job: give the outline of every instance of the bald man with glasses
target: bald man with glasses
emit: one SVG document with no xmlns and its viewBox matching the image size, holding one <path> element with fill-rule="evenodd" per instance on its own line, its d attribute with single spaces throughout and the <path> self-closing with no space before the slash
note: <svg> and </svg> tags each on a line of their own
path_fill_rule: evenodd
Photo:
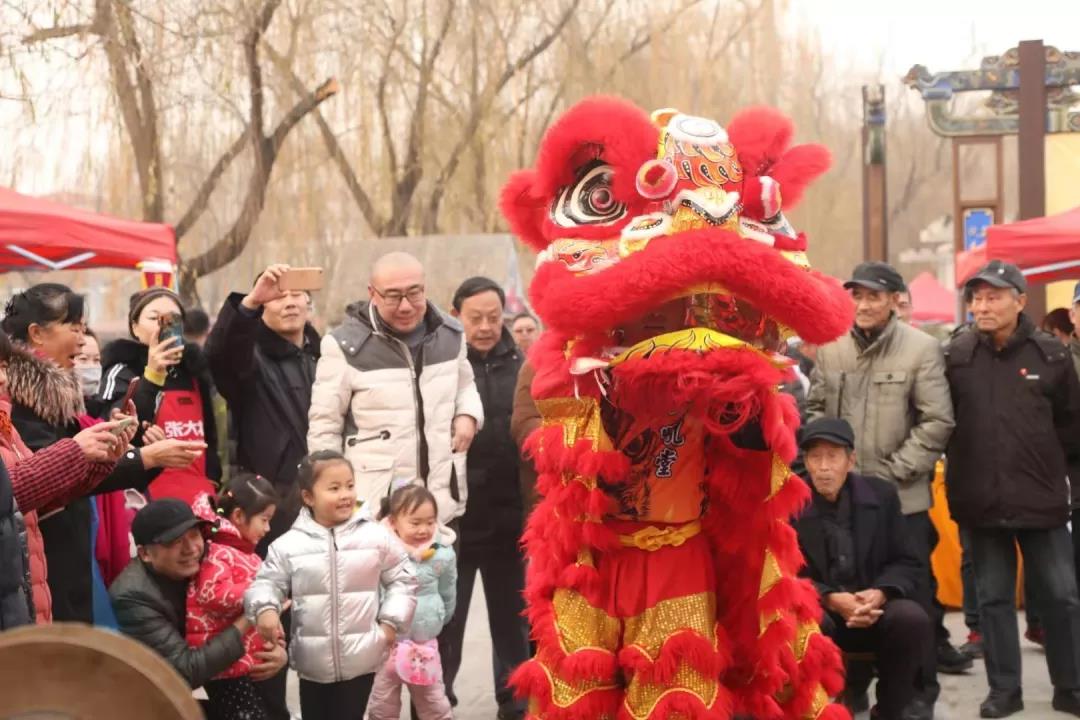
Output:
<svg viewBox="0 0 1080 720">
<path fill-rule="evenodd" d="M 375 506 L 397 486 L 408 481 L 423 484 L 437 497 L 440 522 L 448 525 L 464 513 L 466 504 L 465 455 L 483 420 L 483 406 L 475 385 L 461 323 L 426 300 L 424 268 L 416 258 L 400 251 L 381 256 L 372 266 L 367 300 L 348 305 L 344 322 L 323 339 L 309 414 L 308 451 L 329 450 L 343 451 L 354 467 L 360 499 Z"/>
</svg>

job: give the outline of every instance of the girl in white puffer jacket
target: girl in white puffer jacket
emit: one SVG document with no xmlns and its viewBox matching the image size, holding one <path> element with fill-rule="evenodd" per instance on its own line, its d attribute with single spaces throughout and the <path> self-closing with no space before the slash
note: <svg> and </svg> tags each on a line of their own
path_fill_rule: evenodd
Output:
<svg viewBox="0 0 1080 720">
<path fill-rule="evenodd" d="M 365 508 L 358 509 L 352 465 L 338 452 L 324 451 L 310 455 L 300 465 L 298 480 L 305 506 L 291 529 L 273 543 L 255 581 L 245 595 L 245 609 L 262 636 L 270 640 L 280 631 L 280 614 L 288 597 L 292 602 L 290 664 L 300 677 L 300 707 L 305 720 L 363 720 L 376 670 L 384 663 L 398 635 L 408 634 L 416 604 L 417 578 L 401 542 Z"/>
</svg>

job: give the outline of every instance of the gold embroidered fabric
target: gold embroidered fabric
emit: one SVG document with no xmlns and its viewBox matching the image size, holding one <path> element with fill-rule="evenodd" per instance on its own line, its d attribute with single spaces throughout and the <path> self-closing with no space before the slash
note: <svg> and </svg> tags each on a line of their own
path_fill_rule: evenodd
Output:
<svg viewBox="0 0 1080 720">
<path fill-rule="evenodd" d="M 595 450 L 610 450 L 611 445 L 602 428 L 599 405 L 596 399 L 586 397 L 582 398 L 554 398 L 540 399 L 535 402 L 542 417 L 544 427 L 559 426 L 563 428 L 565 446 L 572 447 L 580 438 L 592 441 Z"/>
<path fill-rule="evenodd" d="M 778 562 L 772 551 L 767 549 L 764 558 L 759 594 L 759 599 L 763 597 L 767 592 L 779 582 L 782 577 L 782 572 Z"/>
<path fill-rule="evenodd" d="M 567 708 L 580 700 L 592 692 L 616 689 L 614 684 L 591 680 L 584 680 L 573 683 L 568 683 L 554 675 L 542 662 L 540 665 L 546 674 L 550 683 L 553 704 L 561 708 Z"/>
<path fill-rule="evenodd" d="M 567 589 L 560 589 L 555 592 L 553 600 L 553 610 L 562 648 L 567 654 L 587 648 L 592 648 L 615 652 L 619 646 L 621 626 L 619 621 L 603 611 L 593 606 L 578 592 Z"/>
<path fill-rule="evenodd" d="M 801 662 L 806 654 L 809 642 L 811 637 L 816 634 L 821 634 L 817 623 L 811 621 L 799 624 L 793 644 L 794 653 L 797 661 Z"/>
<path fill-rule="evenodd" d="M 787 482 L 791 475 L 790 467 L 776 454 L 772 455 L 772 465 L 770 481 L 770 493 L 767 500 L 770 500 L 777 495 Z"/>
<path fill-rule="evenodd" d="M 706 708 L 712 706 L 716 699 L 718 691 L 718 679 L 708 678 L 684 662 L 680 662 L 679 667 L 671 683 L 663 685 L 643 682 L 636 677 L 631 679 L 627 688 L 624 705 L 629 715 L 637 720 L 644 720 L 650 717 L 659 703 L 668 695 L 674 693 L 689 693 L 699 698 Z"/>
<path fill-rule="evenodd" d="M 713 592 L 704 592 L 662 601 L 639 615 L 625 620 L 624 641 L 626 645 L 641 648 L 654 662 L 658 656 L 665 640 L 677 632 L 688 630 L 696 633 L 715 645 L 716 598 Z"/>
</svg>

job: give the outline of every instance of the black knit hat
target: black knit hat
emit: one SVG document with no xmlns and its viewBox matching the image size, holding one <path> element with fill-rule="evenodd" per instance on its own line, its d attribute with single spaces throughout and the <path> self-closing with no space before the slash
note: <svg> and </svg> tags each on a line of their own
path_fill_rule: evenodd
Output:
<svg viewBox="0 0 1080 720">
<path fill-rule="evenodd" d="M 179 296 L 169 288 L 157 286 L 143 290 L 132 295 L 129 302 L 129 314 L 128 319 L 129 333 L 134 337 L 133 327 L 146 306 L 156 299 L 163 297 L 169 298 L 175 302 L 180 311 L 181 318 L 184 318 L 184 308 Z"/>
</svg>

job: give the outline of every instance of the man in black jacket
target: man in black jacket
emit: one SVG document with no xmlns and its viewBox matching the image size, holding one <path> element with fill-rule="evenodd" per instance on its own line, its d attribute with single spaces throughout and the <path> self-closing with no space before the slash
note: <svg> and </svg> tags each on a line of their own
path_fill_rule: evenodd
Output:
<svg viewBox="0 0 1080 720">
<path fill-rule="evenodd" d="M 200 525 L 204 524 L 182 500 L 168 498 L 151 502 L 139 511 L 132 523 L 132 536 L 138 548 L 138 555 L 116 579 L 109 590 L 114 611 L 121 631 L 152 649 L 165 658 L 194 690 L 228 668 L 246 653 L 242 635 L 250 626 L 243 615 L 229 628 L 198 649 L 189 647 L 185 637 L 187 583 L 198 573 L 204 549 L 204 543 Z M 284 648 L 278 645 L 255 656 L 261 661 L 250 674 L 252 680 L 260 681 L 272 677 L 284 668 L 287 658 Z"/>
<path fill-rule="evenodd" d="M 946 366 L 957 426 L 949 442 L 946 484 L 951 515 L 967 534 L 974 569 L 990 694 L 980 708 L 982 718 L 1004 717 L 1022 710 L 1020 651 L 1015 607 L 1016 543 L 1023 554 L 1026 576 L 1046 631 L 1046 657 L 1054 690 L 1053 709 L 1080 716 L 1080 607 L 1068 523 L 1070 510 L 1067 464 L 1080 450 L 1080 384 L 1066 348 L 1054 337 L 1038 330 L 1023 312 L 1026 302 L 1026 281 L 1017 267 L 994 259 L 965 284 L 965 299 L 974 318 L 973 326 L 955 333 L 946 350 Z"/>
<path fill-rule="evenodd" d="M 468 347 L 468 356 L 483 405 L 485 424 L 474 440 L 467 457 L 468 505 L 461 520 L 456 615 L 443 633 L 442 642 L 445 683 L 449 694 L 460 666 L 466 620 L 477 571 L 482 576 L 492 638 L 495 693 L 501 719 L 523 717 L 525 711 L 506 684 L 511 670 L 529 658 L 528 632 L 523 617 L 524 561 L 518 544 L 522 529 L 523 505 L 519 480 L 519 453 L 510 431 L 515 386 L 523 357 L 503 323 L 505 295 L 501 287 L 491 279 L 476 277 L 465 280 L 453 297 L 453 314 L 462 321 Z"/>
<path fill-rule="evenodd" d="M 275 512 L 270 531 L 260 544 L 260 554 L 264 554 L 270 543 L 290 528 L 300 507 L 295 479 L 299 462 L 307 453 L 308 412 L 320 349 L 320 337 L 308 320 L 309 294 L 300 291 L 282 292 L 278 286 L 279 279 L 290 269 L 287 265 L 273 265 L 262 274 L 249 294 L 232 293 L 224 303 L 207 343 L 207 353 L 214 382 L 218 391 L 228 402 L 237 438 L 236 454 L 239 465 L 270 480 L 285 502 Z"/>
<path fill-rule="evenodd" d="M 811 579 L 818 591 L 825 613 L 820 627 L 843 651 L 874 652 L 878 675 L 876 719 L 899 720 L 915 694 L 915 681 L 920 662 L 931 637 L 929 617 L 914 599 L 920 580 L 920 562 L 907 543 L 897 490 L 884 480 L 855 474 L 855 438 L 850 424 L 844 419 L 823 418 L 810 422 L 802 431 L 800 443 L 811 482 L 812 503 L 794 524 L 807 564 L 800 575 Z"/>
</svg>

